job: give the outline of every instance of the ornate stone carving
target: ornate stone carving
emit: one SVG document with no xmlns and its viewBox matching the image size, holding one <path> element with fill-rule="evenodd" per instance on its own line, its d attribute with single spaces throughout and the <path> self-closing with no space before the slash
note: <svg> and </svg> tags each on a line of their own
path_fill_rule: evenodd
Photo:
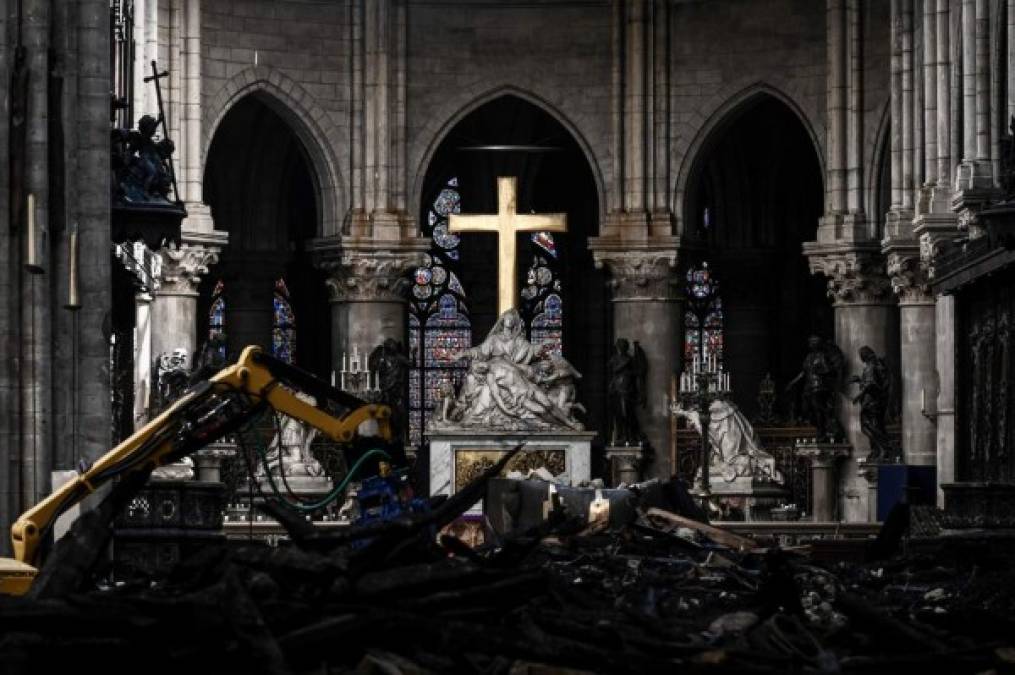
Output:
<svg viewBox="0 0 1015 675">
<path fill-rule="evenodd" d="M 928 230 L 921 233 L 919 239 L 920 263 L 926 275 L 928 281 L 934 280 L 935 276 L 937 262 L 950 246 L 950 239 L 940 232 L 936 230 Z"/>
<path fill-rule="evenodd" d="M 808 253 L 810 269 L 812 273 L 825 275 L 828 279 L 828 295 L 838 304 L 877 304 L 886 303 L 890 300 L 891 285 L 883 266 L 883 261 L 880 254 L 867 250 L 846 250 L 835 251 L 816 251 Z"/>
<path fill-rule="evenodd" d="M 159 295 L 198 295 L 197 289 L 202 276 L 208 273 L 210 266 L 216 264 L 219 259 L 220 248 L 203 244 L 194 244 L 184 243 L 180 245 L 171 244 L 160 249 L 159 253 L 162 259 L 162 274 Z"/>
<path fill-rule="evenodd" d="M 677 297 L 678 280 L 676 274 L 677 250 L 595 250 L 594 261 L 597 268 L 607 267 L 612 275 L 609 283 L 614 299 L 668 300 Z"/>
<path fill-rule="evenodd" d="M 417 251 L 394 252 L 388 251 L 353 251 L 342 251 L 337 258 L 323 261 L 320 265 L 329 275 L 325 282 L 332 302 L 393 301 L 402 301 L 409 282 L 407 272 L 416 267 L 426 264 L 426 255 Z"/>
<path fill-rule="evenodd" d="M 916 251 L 902 252 L 889 252 L 887 256 L 887 271 L 892 289 L 902 302 L 908 304 L 933 302 L 933 298 L 930 287 L 928 270 Z"/>
<path fill-rule="evenodd" d="M 584 412 L 584 408 L 576 399 L 576 382 L 582 376 L 564 359 L 534 346 L 523 336 L 524 324 L 516 309 L 510 309 L 501 315 L 485 340 L 475 347 L 453 355 L 452 359 L 470 358 L 469 368 L 460 391 L 452 400 L 453 393 L 445 390 L 443 403 L 436 408 L 429 427 L 435 431 L 473 430 L 518 431 L 584 431 L 584 426 L 575 416 L 576 411 Z"/>
</svg>

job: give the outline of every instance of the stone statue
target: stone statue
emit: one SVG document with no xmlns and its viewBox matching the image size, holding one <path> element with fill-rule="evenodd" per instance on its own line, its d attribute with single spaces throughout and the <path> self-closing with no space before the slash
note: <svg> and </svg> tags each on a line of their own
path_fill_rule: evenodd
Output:
<svg viewBox="0 0 1015 675">
<path fill-rule="evenodd" d="M 708 438 L 711 449 L 709 476 L 731 482 L 743 476 L 766 482 L 783 483 L 785 479 L 776 466 L 775 458 L 760 447 L 757 435 L 750 423 L 734 403 L 717 398 L 710 404 L 709 411 Z M 703 431 L 698 411 L 688 411 L 678 406 L 672 410 L 678 416 L 685 417 L 700 435 Z"/>
<path fill-rule="evenodd" d="M 155 408 L 154 413 L 162 412 L 184 393 L 189 385 L 190 377 L 188 351 L 183 348 L 177 348 L 170 352 L 162 353 L 156 359 L 154 370 L 155 377 L 154 388 L 156 395 Z"/>
<path fill-rule="evenodd" d="M 871 450 L 867 460 L 874 461 L 896 462 L 901 459 L 899 450 L 892 441 L 886 429 L 886 417 L 893 393 L 893 378 L 883 359 L 867 346 L 862 346 L 858 352 L 864 367 L 861 375 L 852 377 L 849 382 L 859 384 L 859 392 L 852 402 L 860 406 L 861 431 L 868 438 Z"/>
<path fill-rule="evenodd" d="M 271 475 L 276 476 L 283 474 L 287 477 L 320 477 L 324 475 L 324 469 L 311 453 L 311 445 L 317 434 L 317 429 L 285 415 L 281 415 L 281 426 L 267 447 L 265 461 L 257 464 L 256 476 L 266 476 L 265 463 Z M 295 392 L 298 399 L 315 406 L 317 401 L 311 396 L 302 392 Z"/>
<path fill-rule="evenodd" d="M 608 373 L 609 377 L 608 392 L 610 408 L 611 445 L 637 445 L 643 440 L 636 412 L 637 405 L 645 405 L 645 356 L 639 345 L 635 342 L 633 350 L 626 339 L 621 338 L 616 341 L 614 350 L 608 364 Z"/>
<path fill-rule="evenodd" d="M 560 356 L 555 364 L 523 336 L 523 322 L 516 309 L 509 309 L 500 316 L 487 338 L 479 346 L 454 354 L 453 359 L 470 358 L 470 364 L 459 394 L 446 419 L 435 419 L 434 428 L 474 428 L 502 430 L 548 430 L 564 428 L 579 431 L 584 427 L 572 414 L 578 406 L 573 400 L 572 385 L 578 373 Z"/>
<path fill-rule="evenodd" d="M 378 373 L 380 393 L 380 402 L 389 406 L 392 412 L 391 423 L 394 437 L 404 440 L 407 430 L 406 397 L 408 390 L 408 378 L 410 363 L 401 342 L 389 337 L 373 350 L 368 359 L 368 366 L 370 370 Z"/>
<path fill-rule="evenodd" d="M 586 412 L 584 406 L 577 402 L 577 388 L 576 383 L 581 377 L 580 373 L 565 359 L 559 355 L 552 353 L 541 361 L 538 382 L 548 388 L 549 395 L 559 409 L 571 417 L 574 411 Z"/>
<path fill-rule="evenodd" d="M 818 336 L 811 336 L 808 341 L 809 351 L 803 362 L 802 370 L 787 386 L 788 391 L 793 389 L 799 382 L 803 381 L 802 404 L 804 414 L 817 431 L 817 438 L 822 442 L 845 438 L 845 434 L 836 412 L 836 399 L 845 366 L 845 358 L 837 346 L 831 343 L 827 343 Z"/>
<path fill-rule="evenodd" d="M 153 409 L 150 413 L 150 418 L 153 418 L 168 408 L 188 389 L 190 381 L 189 358 L 188 351 L 184 348 L 176 348 L 172 352 L 162 353 L 156 358 L 152 388 L 155 394 Z M 156 480 L 190 480 L 194 477 L 193 460 L 189 457 L 184 457 L 177 462 L 156 468 L 152 473 L 152 478 Z"/>
<path fill-rule="evenodd" d="M 172 176 L 169 160 L 176 147 L 170 139 L 153 140 L 159 122 L 150 115 L 144 115 L 138 121 L 138 128 L 134 130 L 114 129 L 113 134 L 113 144 L 114 198 L 117 202 L 131 204 L 157 203 L 169 204 L 168 198 L 172 185 Z"/>
</svg>

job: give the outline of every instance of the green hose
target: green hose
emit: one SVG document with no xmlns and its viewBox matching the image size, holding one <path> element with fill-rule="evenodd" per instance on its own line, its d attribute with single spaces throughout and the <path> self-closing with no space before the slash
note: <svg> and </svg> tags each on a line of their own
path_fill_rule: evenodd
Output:
<svg viewBox="0 0 1015 675">
<path fill-rule="evenodd" d="M 390 454 L 378 448 L 370 449 L 354 463 L 338 486 L 318 501 L 309 503 L 295 503 L 285 498 L 281 493 L 276 484 L 267 461 L 266 448 L 256 447 L 257 451 L 272 491 L 277 498 L 297 510 L 303 512 L 311 512 L 321 509 L 336 500 L 344 491 L 348 484 L 356 474 L 364 462 L 377 454 L 390 461 Z"/>
</svg>

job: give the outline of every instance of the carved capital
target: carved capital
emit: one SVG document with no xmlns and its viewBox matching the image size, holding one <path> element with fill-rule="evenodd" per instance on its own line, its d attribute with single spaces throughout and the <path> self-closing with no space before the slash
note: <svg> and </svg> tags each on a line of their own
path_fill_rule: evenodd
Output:
<svg viewBox="0 0 1015 675">
<path fill-rule="evenodd" d="M 927 269 L 922 263 L 918 249 L 903 251 L 892 251 L 887 254 L 887 271 L 893 292 L 899 297 L 901 303 L 908 304 L 928 303 L 933 301 Z"/>
<path fill-rule="evenodd" d="M 678 297 L 676 268 L 678 255 L 676 250 L 594 250 L 594 260 L 597 268 L 607 268 L 611 276 L 609 283 L 614 300 L 671 300 Z"/>
<path fill-rule="evenodd" d="M 323 260 L 319 266 L 329 274 L 325 282 L 332 302 L 403 302 L 409 283 L 408 272 L 416 267 L 426 264 L 426 256 L 420 251 L 345 250 L 336 257 Z"/>
<path fill-rule="evenodd" d="M 885 271 L 883 259 L 878 251 L 867 248 L 831 248 L 823 249 L 805 246 L 805 252 L 808 256 L 811 273 L 821 274 L 827 277 L 828 295 L 837 304 L 887 304 L 891 299 L 892 287 L 888 276 Z"/>
<path fill-rule="evenodd" d="M 159 295 L 197 295 L 201 277 L 208 273 L 210 266 L 218 263 L 221 247 L 199 244 L 183 243 L 179 245 L 171 244 L 160 249 L 159 254 L 162 260 L 161 271 L 161 281 L 158 292 Z"/>
</svg>

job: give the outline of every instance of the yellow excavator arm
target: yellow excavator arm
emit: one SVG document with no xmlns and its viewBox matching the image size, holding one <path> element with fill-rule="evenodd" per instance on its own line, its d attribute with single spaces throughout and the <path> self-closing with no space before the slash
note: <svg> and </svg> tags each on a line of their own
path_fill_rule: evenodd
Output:
<svg viewBox="0 0 1015 675">
<path fill-rule="evenodd" d="M 370 404 L 325 384 L 307 373 L 264 353 L 259 347 L 250 346 L 243 351 L 237 363 L 222 370 L 208 380 L 193 387 L 157 417 L 21 516 L 11 527 L 14 559 L 0 558 L 0 593 L 20 595 L 28 591 L 35 576 L 39 548 L 46 534 L 60 515 L 114 477 L 176 461 L 218 439 L 267 407 L 313 426 L 331 440 L 341 443 L 352 442 L 363 423 L 373 421 L 377 428 L 376 435 L 386 442 L 391 442 L 390 408 L 381 404 Z M 336 401 L 348 411 L 339 418 L 299 398 L 295 393 L 300 390 Z"/>
</svg>

